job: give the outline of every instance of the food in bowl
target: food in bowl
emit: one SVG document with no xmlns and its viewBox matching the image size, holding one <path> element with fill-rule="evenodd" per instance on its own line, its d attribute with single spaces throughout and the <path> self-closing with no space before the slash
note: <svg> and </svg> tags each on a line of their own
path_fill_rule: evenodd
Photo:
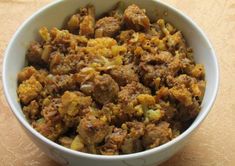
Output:
<svg viewBox="0 0 235 166">
<path fill-rule="evenodd" d="M 118 155 L 139 152 L 159 146 L 173 139 L 188 128 L 200 111 L 200 107 L 204 94 L 206 83 L 204 79 L 205 73 L 203 65 L 194 63 L 192 48 L 188 47 L 182 33 L 162 18 L 151 22 L 144 10 L 133 4 L 122 10 L 120 3 L 114 9 L 96 20 L 94 7 L 90 5 L 80 9 L 78 13 L 71 16 L 63 30 L 55 28 L 49 30 L 43 26 L 39 31 L 41 41 L 33 41 L 30 45 L 26 57 L 29 65 L 18 74 L 18 83 L 17 93 L 25 115 L 29 122 L 36 130 L 49 139 L 65 147 L 81 152 L 105 155 Z"/>
</svg>

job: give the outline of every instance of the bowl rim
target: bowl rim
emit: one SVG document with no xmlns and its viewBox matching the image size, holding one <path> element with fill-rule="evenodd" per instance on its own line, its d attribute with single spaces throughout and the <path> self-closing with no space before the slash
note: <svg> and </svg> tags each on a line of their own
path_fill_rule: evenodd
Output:
<svg viewBox="0 0 235 166">
<path fill-rule="evenodd" d="M 175 13 L 179 14 L 180 16 L 190 24 L 197 29 L 197 31 L 201 34 L 211 50 L 212 54 L 211 60 L 212 59 L 216 69 L 215 74 L 214 83 L 215 81 L 215 88 L 210 99 L 208 103 L 205 107 L 200 117 L 193 122 L 188 129 L 187 129 L 177 137 L 170 141 L 160 146 L 147 150 L 131 154 L 120 155 L 114 156 L 102 155 L 92 154 L 76 151 L 62 146 L 48 139 L 35 130 L 27 121 L 26 119 L 22 117 L 13 102 L 10 93 L 8 89 L 6 75 L 7 67 L 6 65 L 8 60 L 9 52 L 12 46 L 15 39 L 20 33 L 24 26 L 26 26 L 30 21 L 39 14 L 59 3 L 65 0 L 57 0 L 46 5 L 38 10 L 28 18 L 24 21 L 14 34 L 9 43 L 5 52 L 3 61 L 2 76 L 3 88 L 5 97 L 10 108 L 19 122 L 34 136 L 51 147 L 64 152 L 70 154 L 74 156 L 79 156 L 85 158 L 93 159 L 98 160 L 120 160 L 138 158 L 160 152 L 170 147 L 179 142 L 186 137 L 192 133 L 194 129 L 196 129 L 206 117 L 210 111 L 215 101 L 216 97 L 218 93 L 219 85 L 219 67 L 216 55 L 211 43 L 205 34 L 199 26 L 189 17 L 181 11 L 170 5 L 164 2 L 156 0 L 150 0 L 155 2 L 160 4 L 160 5 L 164 6 Z"/>
</svg>

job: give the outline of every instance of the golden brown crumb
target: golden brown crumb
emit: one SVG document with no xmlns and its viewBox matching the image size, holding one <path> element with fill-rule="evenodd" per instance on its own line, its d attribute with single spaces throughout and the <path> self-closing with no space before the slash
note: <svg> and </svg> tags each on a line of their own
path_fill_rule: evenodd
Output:
<svg viewBox="0 0 235 166">
<path fill-rule="evenodd" d="M 20 100 L 23 104 L 27 104 L 31 101 L 37 97 L 42 89 L 42 86 L 39 81 L 36 80 L 35 77 L 29 77 L 31 78 L 27 80 L 23 82 L 23 83 L 19 85 L 18 89 L 18 93 Z"/>
</svg>

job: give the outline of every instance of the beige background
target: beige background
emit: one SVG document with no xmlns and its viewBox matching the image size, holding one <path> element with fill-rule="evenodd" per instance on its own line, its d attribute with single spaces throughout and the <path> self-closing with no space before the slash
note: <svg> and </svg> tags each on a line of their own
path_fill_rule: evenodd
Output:
<svg viewBox="0 0 235 166">
<path fill-rule="evenodd" d="M 181 10 L 192 18 L 205 31 L 212 43 L 216 51 L 219 60 L 221 80 L 219 93 L 215 104 L 209 115 L 191 139 L 187 146 L 181 151 L 161 166 L 231 166 L 235 165 L 235 90 L 235 4 L 235 0 L 165 0 L 165 1 Z M 57 165 L 35 146 L 33 142 L 28 138 L 11 112 L 5 100 L 2 89 L 2 86 L 0 82 L 0 165 L 5 166 L 15 165 L 36 166 L 40 165 L 47 166 L 55 166 Z M 0 0 L 0 64 L 1 64 L 5 48 L 13 34 L 23 21 L 38 9 L 53 0 Z"/>
</svg>

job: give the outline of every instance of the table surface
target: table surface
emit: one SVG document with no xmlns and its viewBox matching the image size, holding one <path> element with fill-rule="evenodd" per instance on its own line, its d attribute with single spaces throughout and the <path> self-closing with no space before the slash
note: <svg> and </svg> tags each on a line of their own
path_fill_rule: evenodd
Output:
<svg viewBox="0 0 235 166">
<path fill-rule="evenodd" d="M 188 144 L 178 153 L 161 166 L 199 166 L 197 165 L 206 166 L 230 166 L 235 165 L 235 98 L 235 88 L 234 84 L 235 78 L 235 17 L 235 0 L 207 0 L 203 1 L 199 0 L 164 0 L 168 3 L 181 10 L 188 15 L 205 31 L 212 43 L 216 51 L 220 67 L 220 87 L 217 99 L 209 115 L 200 127 L 192 137 Z M 46 156 L 42 151 L 37 148 L 31 140 L 27 137 L 9 108 L 4 97 L 1 81 L 0 86 L 0 164 L 5 166 L 16 165 L 35 166 L 39 165 L 50 166 L 56 166 L 57 164 Z M 0 30 L 1 34 L 0 41 L 0 65 L 1 65 L 4 52 L 11 37 L 16 30 L 23 21 L 38 9 L 53 0 L 0 0 Z M 0 66 L 0 70 L 3 68 Z"/>
</svg>

